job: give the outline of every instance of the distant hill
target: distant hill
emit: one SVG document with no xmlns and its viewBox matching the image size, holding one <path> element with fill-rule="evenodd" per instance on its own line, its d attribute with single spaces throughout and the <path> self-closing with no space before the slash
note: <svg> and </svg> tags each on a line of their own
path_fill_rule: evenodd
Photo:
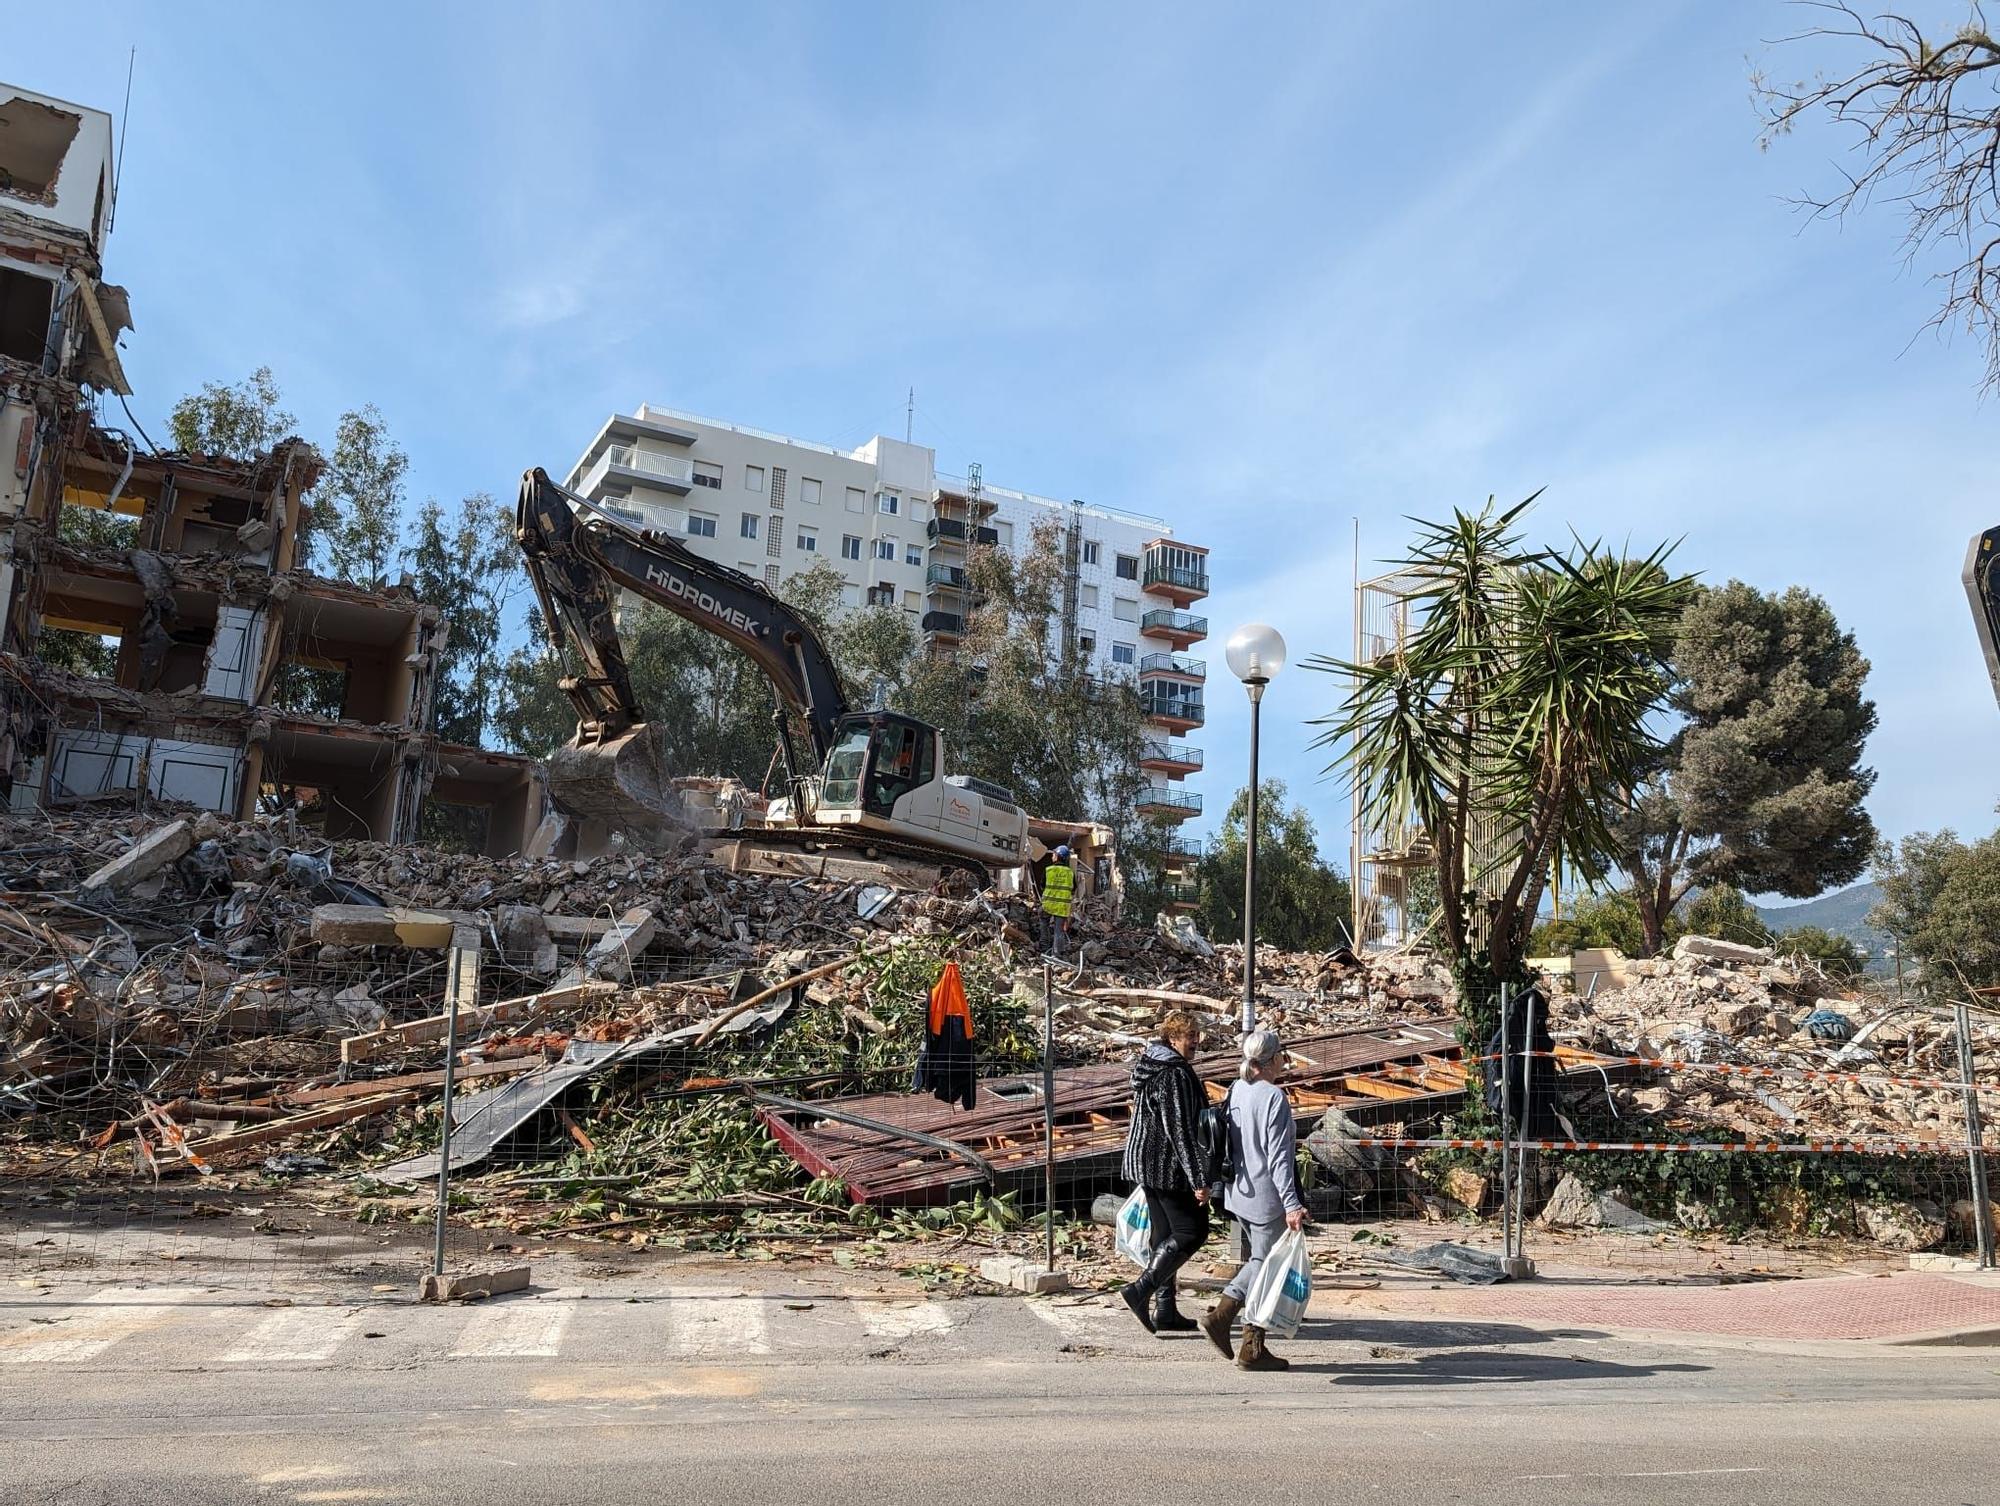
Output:
<svg viewBox="0 0 2000 1506">
<path fill-rule="evenodd" d="M 1851 938 L 1871 955 L 1870 971 L 1890 971 L 1892 966 L 1883 956 L 1892 943 L 1887 934 L 1866 925 L 1867 914 L 1883 898 L 1879 885 L 1871 882 L 1854 885 L 1800 904 L 1772 907 L 1756 906 L 1758 914 L 1767 926 L 1780 933 L 1808 925 Z"/>
</svg>

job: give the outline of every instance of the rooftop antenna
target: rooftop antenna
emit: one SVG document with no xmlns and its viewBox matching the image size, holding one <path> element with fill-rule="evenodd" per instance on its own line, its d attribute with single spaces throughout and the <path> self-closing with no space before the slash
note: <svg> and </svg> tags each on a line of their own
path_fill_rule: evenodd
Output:
<svg viewBox="0 0 2000 1506">
<path fill-rule="evenodd" d="M 130 102 L 136 55 L 136 44 L 128 52 L 128 77 L 121 117 L 110 212 L 107 217 L 106 230 L 107 235 L 114 229 L 118 196 L 123 184 L 122 163 L 128 133 Z"/>
<path fill-rule="evenodd" d="M 906 407 L 906 443 L 911 443 L 913 433 L 914 387 L 910 386 Z"/>
</svg>

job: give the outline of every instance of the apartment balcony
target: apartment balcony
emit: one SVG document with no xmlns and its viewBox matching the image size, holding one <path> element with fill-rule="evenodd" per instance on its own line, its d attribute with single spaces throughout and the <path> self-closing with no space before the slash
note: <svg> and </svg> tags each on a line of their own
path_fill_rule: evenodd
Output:
<svg viewBox="0 0 2000 1506">
<path fill-rule="evenodd" d="M 1176 649 L 1181 649 L 1208 637 L 1209 624 L 1205 617 L 1171 609 L 1151 609 L 1142 615 L 1140 624 L 1142 635 L 1168 641 Z"/>
<path fill-rule="evenodd" d="M 1173 790 L 1156 786 L 1147 789 L 1135 802 L 1135 809 L 1140 815 L 1160 817 L 1172 820 L 1184 820 L 1200 814 L 1202 810 L 1202 796 L 1198 793 Z"/>
<path fill-rule="evenodd" d="M 1168 839 L 1165 848 L 1165 865 L 1169 870 L 1185 868 L 1201 860 L 1206 854 L 1206 842 L 1202 839 L 1175 835 Z"/>
<path fill-rule="evenodd" d="M 938 636 L 957 637 L 962 635 L 964 627 L 964 618 L 961 614 L 934 609 L 924 614 L 920 623 L 921 630 L 926 634 Z"/>
<path fill-rule="evenodd" d="M 1196 882 L 1184 880 L 1171 880 L 1162 886 L 1162 901 L 1169 908 L 1185 909 L 1198 906 L 1200 898 L 1200 885 Z"/>
<path fill-rule="evenodd" d="M 1200 699 L 1172 692 L 1184 688 L 1175 682 L 1142 682 L 1139 688 L 1139 697 L 1143 716 L 1175 732 L 1184 732 L 1203 725 L 1205 718 L 1204 704 Z"/>
<path fill-rule="evenodd" d="M 629 486 L 638 485 L 682 495 L 690 494 L 693 484 L 692 462 L 686 459 L 656 455 L 623 445 L 610 445 L 586 470 L 577 489 L 586 496 L 595 496 L 606 481 Z"/>
<path fill-rule="evenodd" d="M 1180 546 L 1155 545 L 1147 547 L 1142 574 L 1142 585 L 1147 592 L 1167 597 L 1179 608 L 1206 596 L 1209 590 L 1209 579 L 1204 555 Z"/>
<path fill-rule="evenodd" d="M 965 522 L 952 518 L 933 517 L 927 526 L 926 532 L 930 543 L 953 542 L 963 544 L 969 541 L 978 546 L 997 547 L 1000 538 L 996 529 L 982 526 L 969 529 Z"/>
<path fill-rule="evenodd" d="M 1147 770 L 1179 776 L 1200 771 L 1205 763 L 1203 750 L 1184 743 L 1167 741 L 1150 741 L 1143 744 L 1139 761 L 1141 766 Z"/>
<path fill-rule="evenodd" d="M 1141 657 L 1137 664 L 1142 677 L 1151 674 L 1165 674 L 1181 676 L 1198 681 L 1206 679 L 1206 666 L 1205 661 L 1176 654 L 1156 653 Z"/>
<path fill-rule="evenodd" d="M 968 589 L 967 571 L 962 567 L 934 563 L 929 566 L 926 573 L 926 583 L 932 589 L 947 589 L 962 592 Z"/>
</svg>

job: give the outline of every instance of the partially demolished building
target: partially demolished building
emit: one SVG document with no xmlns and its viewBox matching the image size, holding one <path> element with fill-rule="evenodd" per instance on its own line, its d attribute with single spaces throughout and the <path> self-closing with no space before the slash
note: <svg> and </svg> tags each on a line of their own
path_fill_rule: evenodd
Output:
<svg viewBox="0 0 2000 1506">
<path fill-rule="evenodd" d="M 435 673 L 449 627 L 440 611 L 401 588 L 371 592 L 308 572 L 298 545 L 322 459 L 305 440 L 288 438 L 252 460 L 162 452 L 96 420 L 94 393 L 129 394 L 115 339 L 131 322 L 125 292 L 102 281 L 102 251 L 116 201 L 111 121 L 105 114 L 0 84 L 0 677 L 0 792 L 14 809 L 119 795 L 185 800 L 238 818 L 288 803 L 328 838 L 415 839 L 441 806 L 468 808 L 457 828 L 495 857 L 520 850 L 541 818 L 540 773 L 530 760 L 442 743 L 430 729 Z"/>
</svg>

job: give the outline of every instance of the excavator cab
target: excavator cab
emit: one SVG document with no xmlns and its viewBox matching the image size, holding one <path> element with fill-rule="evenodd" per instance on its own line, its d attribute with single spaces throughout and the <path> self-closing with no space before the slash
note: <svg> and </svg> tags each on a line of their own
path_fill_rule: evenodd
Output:
<svg viewBox="0 0 2000 1506">
<path fill-rule="evenodd" d="M 884 819 L 894 819 L 898 801 L 937 778 L 937 731 L 907 716 L 886 712 L 846 717 L 840 725 L 822 777 L 818 808 L 821 812 L 856 811 Z"/>
</svg>

